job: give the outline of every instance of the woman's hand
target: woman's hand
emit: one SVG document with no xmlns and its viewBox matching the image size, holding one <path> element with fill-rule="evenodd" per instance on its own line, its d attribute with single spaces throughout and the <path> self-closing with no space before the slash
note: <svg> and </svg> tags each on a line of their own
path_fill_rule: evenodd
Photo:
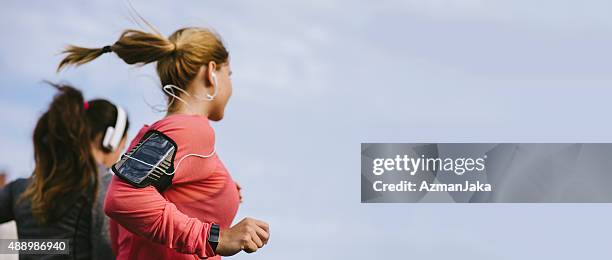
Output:
<svg viewBox="0 0 612 260">
<path fill-rule="evenodd" d="M 240 222 L 228 229 L 220 231 L 219 242 L 215 251 L 218 255 L 227 256 L 231 256 L 243 250 L 248 253 L 254 252 L 263 247 L 269 241 L 269 225 L 262 221 L 250 218 L 244 218 Z"/>
</svg>

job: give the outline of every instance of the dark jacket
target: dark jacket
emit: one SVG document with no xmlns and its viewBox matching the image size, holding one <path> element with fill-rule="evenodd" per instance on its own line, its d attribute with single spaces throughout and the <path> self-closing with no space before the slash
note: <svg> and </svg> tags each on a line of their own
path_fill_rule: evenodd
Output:
<svg viewBox="0 0 612 260">
<path fill-rule="evenodd" d="M 101 176 L 97 201 L 93 202 L 93 192 L 88 192 L 69 194 L 61 198 L 57 206 L 53 211 L 47 224 L 42 225 L 38 223 L 32 214 L 30 200 L 17 201 L 29 183 L 29 179 L 17 179 L 0 190 L 0 223 L 16 220 L 19 239 L 69 239 L 70 255 L 20 255 L 19 259 L 114 259 L 108 236 L 106 220 L 101 207 L 106 191 L 107 185 Z M 99 175 L 106 174 L 103 170 Z"/>
<path fill-rule="evenodd" d="M 108 187 L 112 178 L 112 174 L 108 172 L 108 168 L 100 167 L 99 172 L 98 184 L 99 184 L 97 199 L 93 206 L 92 215 L 92 226 L 91 231 L 92 250 L 93 254 L 92 259 L 95 260 L 99 259 L 103 260 L 116 258 L 111 246 L 109 222 L 109 218 L 105 214 L 103 208 Z"/>
</svg>

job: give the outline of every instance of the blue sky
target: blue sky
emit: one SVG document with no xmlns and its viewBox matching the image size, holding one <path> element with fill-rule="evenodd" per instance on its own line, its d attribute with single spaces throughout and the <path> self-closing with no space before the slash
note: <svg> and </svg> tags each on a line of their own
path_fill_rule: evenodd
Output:
<svg viewBox="0 0 612 260">
<path fill-rule="evenodd" d="M 252 255 L 240 254 L 234 259 L 436 259 L 452 257 L 456 259 L 568 259 L 609 258 L 608 241 L 612 211 L 607 205 L 585 204 L 441 205 L 415 204 L 360 205 L 360 142 L 611 142 L 612 125 L 607 118 L 611 103 L 612 25 L 610 1 L 362 1 L 147 1 L 133 0 L 133 6 L 165 35 L 183 26 L 208 26 L 221 33 L 232 57 L 234 93 L 223 121 L 215 124 L 218 153 L 235 179 L 243 185 L 245 198 L 236 220 L 248 215 L 268 221 L 273 231 L 269 246 Z M 5 124 L 0 129 L 0 166 L 10 171 L 13 177 L 29 175 L 32 168 L 31 133 L 35 122 L 54 94 L 41 80 L 67 81 L 82 89 L 88 98 L 105 97 L 125 106 L 130 116 L 132 138 L 138 127 L 163 117 L 149 106 L 165 104 L 152 66 L 130 67 L 110 53 L 85 66 L 55 73 L 63 45 L 70 44 L 98 47 L 113 43 L 124 29 L 139 27 L 131 20 L 126 1 L 4 1 L 0 14 L 0 75 L 0 117 Z"/>
</svg>

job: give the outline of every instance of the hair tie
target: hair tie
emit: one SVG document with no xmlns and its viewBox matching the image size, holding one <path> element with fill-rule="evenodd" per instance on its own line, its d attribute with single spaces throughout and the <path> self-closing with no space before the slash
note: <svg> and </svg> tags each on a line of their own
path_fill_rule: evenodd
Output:
<svg viewBox="0 0 612 260">
<path fill-rule="evenodd" d="M 88 110 L 89 108 L 89 103 L 86 101 L 85 101 L 83 106 L 84 108 L 84 110 Z"/>
<path fill-rule="evenodd" d="M 102 48 L 102 53 L 105 53 L 112 52 L 112 47 L 109 45 L 105 46 Z"/>
</svg>

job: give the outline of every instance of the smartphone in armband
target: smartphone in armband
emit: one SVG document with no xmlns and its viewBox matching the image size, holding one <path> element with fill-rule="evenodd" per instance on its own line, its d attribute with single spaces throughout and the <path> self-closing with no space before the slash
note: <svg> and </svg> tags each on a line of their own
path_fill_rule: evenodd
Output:
<svg viewBox="0 0 612 260">
<path fill-rule="evenodd" d="M 118 162 L 111 167 L 113 173 L 120 178 L 135 187 L 140 188 L 146 187 L 152 185 L 161 193 L 171 184 L 174 173 L 174 161 L 176 153 L 178 147 L 172 139 L 160 132 L 155 130 L 149 130 L 134 147 L 124 154 Z"/>
</svg>

